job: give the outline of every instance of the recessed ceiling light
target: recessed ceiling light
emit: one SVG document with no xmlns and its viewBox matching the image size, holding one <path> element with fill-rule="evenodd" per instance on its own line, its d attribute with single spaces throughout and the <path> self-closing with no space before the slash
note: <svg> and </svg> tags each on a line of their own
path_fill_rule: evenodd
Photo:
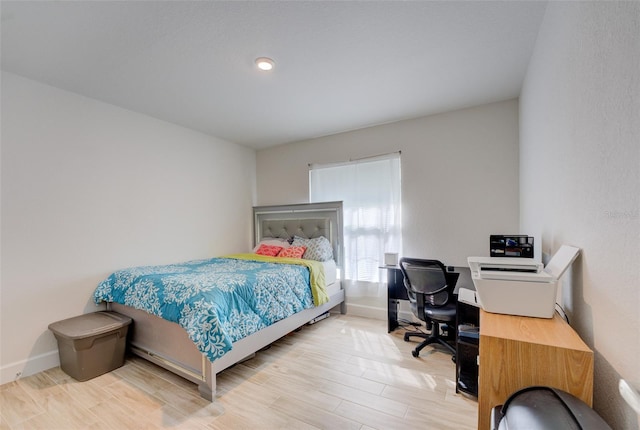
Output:
<svg viewBox="0 0 640 430">
<path fill-rule="evenodd" d="M 256 65 L 259 69 L 265 71 L 269 71 L 273 69 L 275 63 L 274 62 L 271 58 L 265 57 L 260 57 L 255 60 Z"/>
</svg>

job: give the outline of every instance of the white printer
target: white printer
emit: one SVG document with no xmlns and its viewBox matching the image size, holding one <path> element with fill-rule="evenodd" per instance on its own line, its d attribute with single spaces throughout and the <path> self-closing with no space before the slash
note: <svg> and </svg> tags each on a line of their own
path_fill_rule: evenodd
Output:
<svg viewBox="0 0 640 430">
<path fill-rule="evenodd" d="M 528 258 L 484 257 L 469 257 L 468 261 L 476 291 L 477 300 L 482 308 L 487 312 L 544 318 L 552 318 L 555 310 L 558 280 L 579 254 L 580 248 L 563 245 L 556 253 L 545 267 L 540 263 Z"/>
</svg>

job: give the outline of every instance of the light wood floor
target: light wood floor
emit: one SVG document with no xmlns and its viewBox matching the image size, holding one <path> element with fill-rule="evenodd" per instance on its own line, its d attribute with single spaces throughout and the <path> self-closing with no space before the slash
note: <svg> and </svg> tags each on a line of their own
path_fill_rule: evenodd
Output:
<svg viewBox="0 0 640 430">
<path fill-rule="evenodd" d="M 0 429 L 304 429 L 475 429 L 477 421 L 477 402 L 454 392 L 455 365 L 442 349 L 424 348 L 419 358 L 413 358 L 410 352 L 414 344 L 402 341 L 403 328 L 387 335 L 386 322 L 343 315 L 334 316 L 285 337 L 251 359 L 218 375 L 218 393 L 213 403 L 200 399 L 196 386 L 146 361 L 131 356 L 120 369 L 85 382 L 77 382 L 56 368 L 0 386 Z"/>
</svg>

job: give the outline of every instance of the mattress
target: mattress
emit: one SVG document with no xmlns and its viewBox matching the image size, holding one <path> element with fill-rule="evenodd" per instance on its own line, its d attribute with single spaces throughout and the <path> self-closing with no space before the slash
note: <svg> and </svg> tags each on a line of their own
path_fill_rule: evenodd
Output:
<svg viewBox="0 0 640 430">
<path fill-rule="evenodd" d="M 340 280 L 338 277 L 336 261 L 332 260 L 322 262 L 325 273 L 326 289 L 327 295 L 331 296 L 335 294 L 341 290 L 341 285 Z"/>
<path fill-rule="evenodd" d="M 326 285 L 328 286 L 335 283 L 337 279 L 337 266 L 335 260 L 329 260 L 321 263 L 324 268 Z M 328 293 L 331 294 L 331 292 Z"/>
</svg>

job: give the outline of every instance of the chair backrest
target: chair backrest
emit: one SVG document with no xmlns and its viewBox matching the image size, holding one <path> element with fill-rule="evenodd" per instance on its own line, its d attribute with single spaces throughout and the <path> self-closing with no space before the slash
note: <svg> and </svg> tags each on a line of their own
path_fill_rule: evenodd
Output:
<svg viewBox="0 0 640 430">
<path fill-rule="evenodd" d="M 402 272 L 404 276 L 404 282 L 411 300 L 411 293 L 424 296 L 424 304 L 436 307 L 446 305 L 450 299 L 454 289 L 447 285 L 446 267 L 440 261 L 409 258 L 402 257 L 399 263 Z"/>
</svg>

